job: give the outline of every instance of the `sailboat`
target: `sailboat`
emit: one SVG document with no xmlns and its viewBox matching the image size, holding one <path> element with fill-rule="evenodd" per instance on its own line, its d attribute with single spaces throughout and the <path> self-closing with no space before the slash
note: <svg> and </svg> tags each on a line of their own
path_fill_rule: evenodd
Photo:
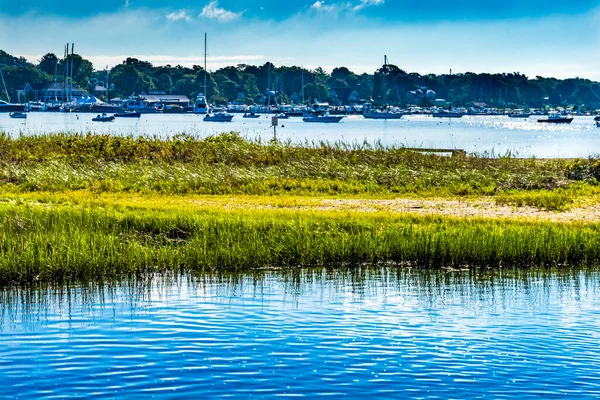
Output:
<svg viewBox="0 0 600 400">
<path fill-rule="evenodd" d="M 210 109 L 209 105 L 206 98 L 207 88 L 207 61 L 206 63 L 207 55 L 207 35 L 205 32 L 204 60 L 204 89 L 203 93 L 199 93 L 196 97 L 193 112 L 197 114 L 208 114 Z"/>
<path fill-rule="evenodd" d="M 4 91 L 8 102 L 0 100 L 0 112 L 21 112 L 25 111 L 25 105 L 17 104 L 13 104 L 9 103 L 10 101 L 10 97 L 8 93 L 7 89 L 2 72 L 2 69 L 0 69 L 0 77 L 2 81 L 4 87 Z"/>
</svg>

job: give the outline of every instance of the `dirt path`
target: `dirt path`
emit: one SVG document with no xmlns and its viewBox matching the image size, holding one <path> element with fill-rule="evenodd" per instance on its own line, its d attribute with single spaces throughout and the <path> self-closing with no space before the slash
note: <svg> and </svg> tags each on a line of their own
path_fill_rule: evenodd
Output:
<svg viewBox="0 0 600 400">
<path fill-rule="evenodd" d="M 600 205 L 596 204 L 582 208 L 574 207 L 565 211 L 546 211 L 531 207 L 519 207 L 498 205 L 492 200 L 488 201 L 452 200 L 425 200 L 405 199 L 383 200 L 351 200 L 343 199 L 337 200 L 321 200 L 316 208 L 334 210 L 351 210 L 371 212 L 380 211 L 385 211 L 401 213 L 410 213 L 420 215 L 439 215 L 460 217 L 511 218 L 535 219 L 562 222 L 600 222 Z"/>
</svg>

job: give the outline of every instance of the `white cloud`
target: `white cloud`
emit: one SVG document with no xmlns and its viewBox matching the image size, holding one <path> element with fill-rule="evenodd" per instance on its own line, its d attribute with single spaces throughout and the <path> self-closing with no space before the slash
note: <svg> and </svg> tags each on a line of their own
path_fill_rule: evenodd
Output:
<svg viewBox="0 0 600 400">
<path fill-rule="evenodd" d="M 192 19 L 190 15 L 188 14 L 186 10 L 183 9 L 167 14 L 166 17 L 168 20 L 173 21 L 185 20 L 186 22 L 190 22 Z"/>
<path fill-rule="evenodd" d="M 353 7 L 354 12 L 355 11 L 359 11 L 367 7 L 380 5 L 384 4 L 384 0 L 361 0 L 359 4 Z"/>
<path fill-rule="evenodd" d="M 215 19 L 221 22 L 229 22 L 238 19 L 243 13 L 237 13 L 227 10 L 218 6 L 218 0 L 212 1 L 202 9 L 200 16 L 211 19 Z"/>
<path fill-rule="evenodd" d="M 332 14 L 335 13 L 337 14 L 346 12 L 347 13 L 358 12 L 368 7 L 380 5 L 384 4 L 384 0 L 362 0 L 357 4 L 349 1 L 330 4 L 326 4 L 325 0 L 318 0 L 310 6 L 310 9 L 322 13 L 328 13 Z"/>
<path fill-rule="evenodd" d="M 326 6 L 325 1 L 319 1 L 321 0 L 317 1 L 309 8 L 316 10 L 327 12 L 331 12 L 334 11 L 335 7 L 335 5 L 327 5 Z"/>
</svg>

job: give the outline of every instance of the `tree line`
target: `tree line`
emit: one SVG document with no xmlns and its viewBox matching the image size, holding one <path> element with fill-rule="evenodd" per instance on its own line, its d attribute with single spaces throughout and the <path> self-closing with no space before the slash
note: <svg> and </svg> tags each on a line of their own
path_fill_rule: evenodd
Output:
<svg viewBox="0 0 600 400">
<path fill-rule="evenodd" d="M 320 68 L 312 70 L 295 66 L 285 66 L 277 67 L 268 62 L 260 66 L 241 64 L 207 72 L 207 98 L 214 103 L 223 103 L 235 101 L 251 104 L 269 101 L 289 103 L 304 98 L 306 102 L 314 100 L 348 104 L 351 100 L 371 101 L 379 105 L 389 104 L 405 106 L 409 103 L 424 106 L 432 105 L 432 98 L 407 98 L 407 92 L 425 88 L 434 91 L 436 98 L 446 100 L 454 106 L 469 106 L 485 104 L 490 107 L 516 107 L 574 106 L 590 109 L 600 109 L 600 83 L 581 78 L 563 79 L 539 77 L 531 78 L 519 73 L 491 74 L 487 73 L 427 74 L 409 73 L 396 66 L 388 64 L 381 67 L 372 74 L 357 74 L 344 67 L 335 68 L 330 73 Z M 191 100 L 204 89 L 204 69 L 200 66 L 187 67 L 179 65 L 154 66 L 149 62 L 132 58 L 128 58 L 109 70 L 109 98 L 127 97 L 135 93 L 155 91 L 188 96 Z M 21 57 L 16 57 L 0 50 L 0 66 L 8 93 L 13 96 L 28 83 L 33 87 L 42 87 L 53 82 L 57 74 L 59 83 L 64 75 L 65 60 L 52 53 L 45 54 L 37 63 L 32 63 Z M 74 53 L 73 58 L 73 82 L 92 94 L 96 86 L 106 86 L 107 71 L 95 71 L 91 62 Z M 4 90 L 0 90 L 0 100 L 5 97 Z M 97 93 L 104 100 L 104 93 Z"/>
</svg>

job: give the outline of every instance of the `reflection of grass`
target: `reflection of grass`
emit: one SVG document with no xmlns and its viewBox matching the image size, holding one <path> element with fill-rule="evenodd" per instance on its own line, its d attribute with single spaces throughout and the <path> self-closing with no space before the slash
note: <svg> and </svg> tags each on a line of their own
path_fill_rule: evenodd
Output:
<svg viewBox="0 0 600 400">
<path fill-rule="evenodd" d="M 495 197 L 496 203 L 502 205 L 510 205 L 520 207 L 525 206 L 534 207 L 542 210 L 555 211 L 563 211 L 567 209 L 572 205 L 573 201 L 572 197 L 564 191 L 560 191 L 538 191 L 504 194 L 500 194 Z"/>
<path fill-rule="evenodd" d="M 26 282 L 36 280 L 86 279 L 161 271 L 239 270 L 272 267 L 290 267 L 320 265 L 353 265 L 383 261 L 400 262 L 437 268 L 444 266 L 469 266 L 592 264 L 600 262 L 600 238 L 597 225 L 474 219 L 469 220 L 446 217 L 396 215 L 383 212 L 352 212 L 306 211 L 278 209 L 262 210 L 233 210 L 212 206 L 191 211 L 181 207 L 142 210 L 123 207 L 62 204 L 52 202 L 20 205 L 10 202 L 0 207 L 0 282 Z"/>
</svg>

